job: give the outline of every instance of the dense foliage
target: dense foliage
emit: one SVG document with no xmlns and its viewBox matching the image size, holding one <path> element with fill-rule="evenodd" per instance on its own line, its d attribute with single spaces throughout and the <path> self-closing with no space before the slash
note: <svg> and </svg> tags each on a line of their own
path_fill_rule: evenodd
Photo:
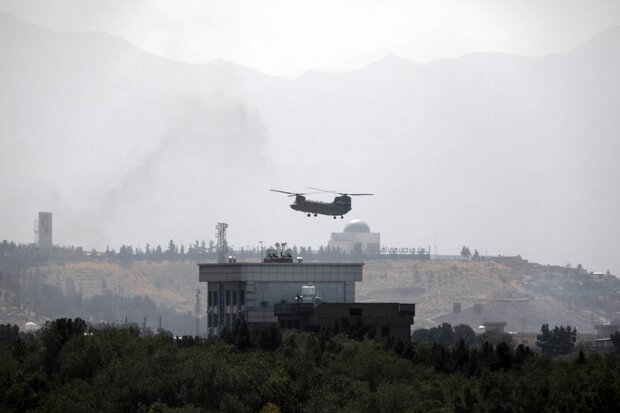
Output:
<svg viewBox="0 0 620 413">
<path fill-rule="evenodd" d="M 582 356 L 574 360 L 549 358 L 535 354 L 521 346 L 514 349 L 505 344 L 468 347 L 464 341 L 451 347 L 428 343 L 386 345 L 372 340 L 356 341 L 342 335 L 330 337 L 319 334 L 274 331 L 246 332 L 242 325 L 228 337 L 234 344 L 209 339 L 188 337 L 176 339 L 168 334 L 141 336 L 138 329 L 89 328 L 80 320 L 59 319 L 48 323 L 37 334 L 4 334 L 0 343 L 0 411 L 43 411 L 68 413 L 74 411 L 218 411 L 241 412 L 261 411 L 320 412 L 332 411 L 425 412 L 463 412 L 488 411 L 523 412 L 546 411 L 582 411 L 603 412 L 620 411 L 620 359 L 616 354 Z"/>
<path fill-rule="evenodd" d="M 556 326 L 552 329 L 550 329 L 548 324 L 544 324 L 541 328 L 541 334 L 537 336 L 537 341 L 536 345 L 540 348 L 543 353 L 550 356 L 555 356 L 569 353 L 574 348 L 576 341 L 577 331 L 575 328 L 560 326 Z"/>
<path fill-rule="evenodd" d="M 412 341 L 417 342 L 429 342 L 444 345 L 457 345 L 462 341 L 468 345 L 482 345 L 486 342 L 496 345 L 503 343 L 512 344 L 512 337 L 506 333 L 500 333 L 491 331 L 478 335 L 474 331 L 469 325 L 463 324 L 453 326 L 447 322 L 440 325 L 427 329 L 418 329 L 413 332 Z"/>
</svg>

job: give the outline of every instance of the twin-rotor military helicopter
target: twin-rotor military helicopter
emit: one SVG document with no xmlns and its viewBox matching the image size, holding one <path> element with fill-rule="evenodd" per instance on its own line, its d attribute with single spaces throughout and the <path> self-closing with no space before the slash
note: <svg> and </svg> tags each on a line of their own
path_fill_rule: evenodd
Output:
<svg viewBox="0 0 620 413">
<path fill-rule="evenodd" d="M 318 192 L 304 193 L 297 193 L 274 189 L 270 189 L 270 191 L 286 194 L 289 196 L 295 196 L 295 201 L 289 206 L 294 210 L 306 213 L 308 217 L 312 216 L 323 215 L 332 216 L 335 220 L 339 215 L 341 219 L 351 210 L 351 196 L 369 196 L 374 194 L 366 193 L 352 193 L 350 194 L 309 187 L 307 188 Z M 325 193 L 332 193 L 337 195 L 332 202 L 326 202 L 310 200 L 306 199 L 305 195 L 315 194 L 319 192 Z"/>
</svg>

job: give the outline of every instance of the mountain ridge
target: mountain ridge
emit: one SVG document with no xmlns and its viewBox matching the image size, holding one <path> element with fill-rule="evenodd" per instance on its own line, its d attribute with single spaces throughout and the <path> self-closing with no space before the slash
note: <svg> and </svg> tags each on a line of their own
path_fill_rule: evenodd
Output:
<svg viewBox="0 0 620 413">
<path fill-rule="evenodd" d="M 551 53 L 542 55 L 530 56 L 504 52 L 470 52 L 454 57 L 446 57 L 434 59 L 427 62 L 419 62 L 413 59 L 407 58 L 391 52 L 376 60 L 368 62 L 357 68 L 334 72 L 313 68 L 309 68 L 298 76 L 290 78 L 266 73 L 254 68 L 220 58 L 216 58 L 202 63 L 192 63 L 168 58 L 145 50 L 136 45 L 126 38 L 103 31 L 58 31 L 49 29 L 22 19 L 12 13 L 0 11 L 0 21 L 26 26 L 32 30 L 63 35 L 102 35 L 111 39 L 116 39 L 120 42 L 130 45 L 132 49 L 139 50 L 144 53 L 162 60 L 182 65 L 205 67 L 212 65 L 221 65 L 236 69 L 241 68 L 258 73 L 267 77 L 295 80 L 302 78 L 309 74 L 340 75 L 359 71 L 371 67 L 388 63 L 392 64 L 425 65 L 441 62 L 459 60 L 465 58 L 469 58 L 481 55 L 486 56 L 498 56 L 528 59 L 536 59 L 548 57 L 568 55 L 585 49 L 602 46 L 617 45 L 620 41 L 620 25 L 611 26 L 595 34 L 570 50 L 566 52 Z"/>
</svg>

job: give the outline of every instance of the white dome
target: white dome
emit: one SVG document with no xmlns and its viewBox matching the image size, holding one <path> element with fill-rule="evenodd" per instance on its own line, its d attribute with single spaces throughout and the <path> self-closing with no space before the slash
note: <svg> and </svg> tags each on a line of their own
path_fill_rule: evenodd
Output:
<svg viewBox="0 0 620 413">
<path fill-rule="evenodd" d="M 39 329 L 39 327 L 36 323 L 32 322 L 27 322 L 24 326 L 25 331 L 34 331 L 38 329 Z"/>
<path fill-rule="evenodd" d="M 343 232 L 348 233 L 370 233 L 370 229 L 367 223 L 360 219 L 353 219 L 346 225 Z"/>
</svg>

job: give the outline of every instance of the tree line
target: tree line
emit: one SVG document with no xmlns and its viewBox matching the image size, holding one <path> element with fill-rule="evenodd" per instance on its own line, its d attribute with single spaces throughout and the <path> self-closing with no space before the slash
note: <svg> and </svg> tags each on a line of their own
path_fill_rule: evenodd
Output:
<svg viewBox="0 0 620 413">
<path fill-rule="evenodd" d="M 408 412 L 519 412 L 552 411 L 614 412 L 620 410 L 620 356 L 615 353 L 582 355 L 571 358 L 540 355 L 521 345 L 513 348 L 505 343 L 470 346 L 463 340 L 453 345 L 430 343 L 386 343 L 366 338 L 355 340 L 342 333 L 337 335 L 291 331 L 275 332 L 246 330 L 242 324 L 224 340 L 200 337 L 174 337 L 165 331 L 152 335 L 143 335 L 138 328 L 95 328 L 78 319 L 59 319 L 48 322 L 39 332 L 15 335 L 4 327 L 0 340 L 0 410 L 6 412 L 28 411 L 71 412 L 95 411 L 178 412 L 313 412 L 346 411 Z"/>
<path fill-rule="evenodd" d="M 14 268 L 26 265 L 40 265 L 50 263 L 81 262 L 87 260 L 103 260 L 112 262 L 129 263 L 136 261 L 180 261 L 184 260 L 195 261 L 215 261 L 218 257 L 217 249 L 213 240 L 205 241 L 196 240 L 187 244 L 179 244 L 173 240 L 169 240 L 168 244 L 164 246 L 147 243 L 143 247 L 123 244 L 118 249 L 107 247 L 102 251 L 93 250 L 87 251 L 83 247 L 67 246 L 55 246 L 50 249 L 39 249 L 35 244 L 18 244 L 5 240 L 0 243 L 0 263 L 4 267 L 10 266 Z M 360 244 L 349 254 L 338 248 L 321 246 L 317 249 L 307 246 L 294 246 L 290 247 L 293 257 L 301 256 L 307 260 L 359 260 L 370 257 L 378 257 L 378 255 L 370 255 L 362 253 Z M 225 251 L 225 256 L 234 256 L 240 259 L 259 259 L 264 256 L 265 251 L 258 247 L 234 247 L 226 244 Z"/>
</svg>

